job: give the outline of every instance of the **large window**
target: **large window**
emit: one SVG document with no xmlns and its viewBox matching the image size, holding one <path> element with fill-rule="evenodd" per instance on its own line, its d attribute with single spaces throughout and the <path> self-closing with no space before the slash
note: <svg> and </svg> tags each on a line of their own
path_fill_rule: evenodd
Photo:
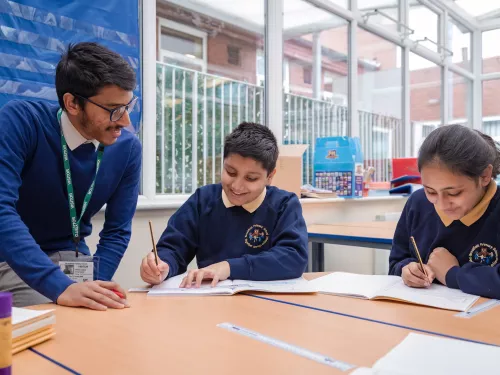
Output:
<svg viewBox="0 0 500 375">
<path fill-rule="evenodd" d="M 284 52 L 283 64 L 284 80 L 283 84 L 284 96 L 283 144 L 309 144 L 304 157 L 304 183 L 311 183 L 316 138 L 347 134 L 348 114 L 347 84 L 348 80 L 348 31 L 347 22 L 341 18 L 319 9 L 303 1 L 284 1 Z"/>
<path fill-rule="evenodd" d="M 482 52 L 483 70 L 483 74 L 500 72 L 500 29 L 495 29 L 497 30 L 492 30 L 482 33 Z"/>
<path fill-rule="evenodd" d="M 418 44 L 434 52 L 438 52 L 438 48 L 437 44 L 438 42 L 439 19 L 438 15 L 428 8 L 416 1 L 417 2 L 410 2 L 409 17 L 409 27 L 414 31 L 410 38 L 414 41 L 420 43 Z"/>
<path fill-rule="evenodd" d="M 498 99 L 500 95 L 500 80 L 483 81 L 483 96 L 482 100 L 483 106 L 482 105 L 483 117 L 483 131 L 493 137 L 498 142 L 500 142 L 500 107 L 498 104 Z"/>
<path fill-rule="evenodd" d="M 402 119 L 402 85 L 401 48 L 392 43 L 361 29 L 357 29 L 358 53 L 361 66 L 358 70 L 358 99 L 359 121 L 362 148 L 366 166 L 374 166 L 376 171 L 376 180 L 390 181 L 390 158 L 401 156 L 403 151 L 402 127 L 404 126 Z"/>
<path fill-rule="evenodd" d="M 159 18 L 158 37 L 159 42 L 158 61 L 165 63 L 169 63 L 196 70 L 206 72 L 207 62 L 207 57 L 206 53 L 207 47 L 207 33 L 185 25 L 169 20 L 163 18 Z"/>
<path fill-rule="evenodd" d="M 449 86 L 450 97 L 448 103 L 448 117 L 450 123 L 457 123 L 471 125 L 472 113 L 472 101 L 470 96 L 472 88 L 472 84 L 469 79 L 450 72 Z"/>
<path fill-rule="evenodd" d="M 264 0 L 252 1 L 237 0 L 225 5 L 218 1 L 198 0 L 180 7 L 179 2 L 157 1 L 157 29 L 158 33 L 157 48 L 157 171 L 156 190 L 158 194 L 190 194 L 199 186 L 220 181 L 223 162 L 223 144 L 225 136 L 242 121 L 264 122 L 264 67 L 263 60 Z M 243 21 L 237 17 L 243 12 L 252 16 L 251 20 Z"/>
<path fill-rule="evenodd" d="M 460 24 L 452 19 L 450 19 L 448 25 L 449 25 L 448 38 L 448 42 L 451 50 L 453 54 L 452 58 L 452 62 L 457 64 L 467 70 L 471 70 L 471 35 L 470 31 Z"/>
<path fill-rule="evenodd" d="M 413 145 L 412 154 L 416 154 L 424 138 L 428 135 L 429 131 L 435 128 L 441 124 L 441 68 L 429 61 L 415 54 L 410 53 L 410 63 L 409 67 L 410 79 L 410 119 L 413 129 Z"/>
</svg>

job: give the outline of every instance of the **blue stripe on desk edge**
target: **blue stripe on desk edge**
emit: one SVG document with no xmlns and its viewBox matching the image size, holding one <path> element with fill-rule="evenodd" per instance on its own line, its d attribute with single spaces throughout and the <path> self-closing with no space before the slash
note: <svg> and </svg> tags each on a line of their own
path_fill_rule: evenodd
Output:
<svg viewBox="0 0 500 375">
<path fill-rule="evenodd" d="M 33 352 L 47 360 L 66 370 L 71 373 L 77 375 L 82 375 L 69 367 L 63 364 L 44 354 L 40 352 L 35 349 L 31 348 L 28 349 Z"/>
<path fill-rule="evenodd" d="M 464 338 L 456 336 L 449 335 L 427 330 L 412 327 L 408 326 L 391 323 L 378 320 L 340 312 L 315 307 L 281 300 L 271 298 L 247 293 L 240 293 L 247 296 L 270 301 L 294 306 L 318 311 L 355 319 L 381 324 L 414 331 L 419 332 L 426 333 L 447 338 L 456 339 L 468 342 L 481 344 L 498 347 L 499 345 Z"/>
<path fill-rule="evenodd" d="M 382 238 L 360 237 L 352 236 L 338 235 L 330 234 L 312 233 L 308 233 L 308 237 L 310 242 L 317 242 L 313 240 L 316 239 L 321 240 L 321 238 L 326 238 L 344 240 L 348 241 L 367 242 L 379 243 L 388 244 L 392 244 L 392 239 Z M 321 241 L 316 241 L 319 242 Z"/>
</svg>

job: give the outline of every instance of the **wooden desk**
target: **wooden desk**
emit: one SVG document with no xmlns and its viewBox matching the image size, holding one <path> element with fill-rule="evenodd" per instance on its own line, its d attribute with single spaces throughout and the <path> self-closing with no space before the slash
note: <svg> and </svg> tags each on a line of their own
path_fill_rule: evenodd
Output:
<svg viewBox="0 0 500 375">
<path fill-rule="evenodd" d="M 308 227 L 308 234 L 309 240 L 312 244 L 312 272 L 324 272 L 324 243 L 331 244 L 373 248 L 390 250 L 397 222 L 385 222 L 368 222 L 352 223 L 322 224 L 312 225 Z"/>
<path fill-rule="evenodd" d="M 17 354 L 13 357 L 13 361 L 12 374 L 42 374 L 67 375 L 68 371 L 47 359 L 37 354 L 30 350 L 26 350 Z"/>
<path fill-rule="evenodd" d="M 224 322 L 229 322 L 357 366 L 370 366 L 405 338 L 408 330 L 300 308 L 244 295 L 212 297 L 149 297 L 143 294 L 132 294 L 130 300 L 132 305 L 131 309 L 100 312 L 49 305 L 36 307 L 41 309 L 56 308 L 56 338 L 37 346 L 36 350 L 69 367 L 74 373 L 93 374 L 152 374 L 164 372 L 171 374 L 282 374 L 347 374 L 341 371 L 246 337 L 228 331 L 215 325 Z M 27 361 L 24 352 L 15 356 L 16 375 L 33 374 L 33 368 Z M 53 373 L 43 367 L 37 368 L 36 374 Z M 285 296 L 274 296 L 281 299 Z"/>
<path fill-rule="evenodd" d="M 174 374 L 191 374 L 199 372 L 206 374 L 270 374 L 279 373 L 302 374 L 347 374 L 340 371 L 258 341 L 217 327 L 218 323 L 229 322 L 306 349 L 323 354 L 353 365 L 370 367 L 399 343 L 412 331 L 430 334 L 436 333 L 471 340 L 500 345 L 500 316 L 495 308 L 470 319 L 454 318 L 454 312 L 393 302 L 363 300 L 325 295 L 246 295 L 207 297 L 149 297 L 144 294 L 130 294 L 131 309 L 101 312 L 50 305 L 40 305 L 37 309 L 55 308 L 56 312 L 56 335 L 54 339 L 39 345 L 35 349 L 42 354 L 68 368 L 68 371 L 29 351 L 22 352 L 14 356 L 15 375 L 36 374 L 151 374 L 163 371 Z M 309 279 L 320 275 L 306 275 Z"/>
<path fill-rule="evenodd" d="M 259 297 L 278 299 L 283 303 L 293 303 L 301 306 L 294 307 L 308 311 L 312 309 L 322 309 L 325 315 L 334 315 L 343 314 L 355 317 L 355 320 L 362 321 L 368 319 L 379 325 L 389 324 L 393 326 L 400 326 L 422 331 L 429 331 L 437 333 L 490 344 L 500 345 L 500 307 L 494 308 L 467 319 L 455 317 L 458 312 L 389 301 L 371 301 L 353 298 L 321 294 L 313 295 L 283 295 L 279 296 L 261 294 Z M 323 274 L 306 274 L 305 277 L 311 279 Z M 481 297 L 475 304 L 479 304 L 488 300 Z"/>
</svg>

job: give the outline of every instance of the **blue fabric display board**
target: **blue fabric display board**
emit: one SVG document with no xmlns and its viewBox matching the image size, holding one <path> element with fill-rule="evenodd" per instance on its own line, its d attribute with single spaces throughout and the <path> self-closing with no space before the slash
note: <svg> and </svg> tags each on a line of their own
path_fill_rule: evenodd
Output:
<svg viewBox="0 0 500 375">
<path fill-rule="evenodd" d="M 334 192 L 340 197 L 362 197 L 363 179 L 363 158 L 359 138 L 341 137 L 328 137 L 316 139 L 314 162 L 314 187 L 327 190 Z"/>
<path fill-rule="evenodd" d="M 55 69 L 68 44 L 87 41 L 100 43 L 123 56 L 136 72 L 138 84 L 134 94 L 141 99 L 139 8 L 138 0 L 18 0 L 12 1 L 0 0 L 0 107 L 12 99 L 57 101 L 55 86 Z M 139 104 L 131 115 L 132 124 L 136 132 L 140 131 L 141 109 Z"/>
</svg>

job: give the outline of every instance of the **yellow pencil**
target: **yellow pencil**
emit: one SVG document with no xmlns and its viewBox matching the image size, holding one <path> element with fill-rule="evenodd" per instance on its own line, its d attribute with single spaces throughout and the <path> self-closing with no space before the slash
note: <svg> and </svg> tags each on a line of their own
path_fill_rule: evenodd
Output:
<svg viewBox="0 0 500 375">
<path fill-rule="evenodd" d="M 414 238 L 412 235 L 410 238 L 410 242 L 411 242 L 414 249 L 415 253 L 416 254 L 421 267 L 423 273 L 428 277 L 427 273 L 424 267 L 420 254 Z"/>
<path fill-rule="evenodd" d="M 152 223 L 150 220 L 149 223 L 151 238 L 153 247 L 153 251 L 155 256 L 155 262 L 158 267 L 158 255 L 156 245 L 154 238 L 153 232 Z"/>
</svg>

